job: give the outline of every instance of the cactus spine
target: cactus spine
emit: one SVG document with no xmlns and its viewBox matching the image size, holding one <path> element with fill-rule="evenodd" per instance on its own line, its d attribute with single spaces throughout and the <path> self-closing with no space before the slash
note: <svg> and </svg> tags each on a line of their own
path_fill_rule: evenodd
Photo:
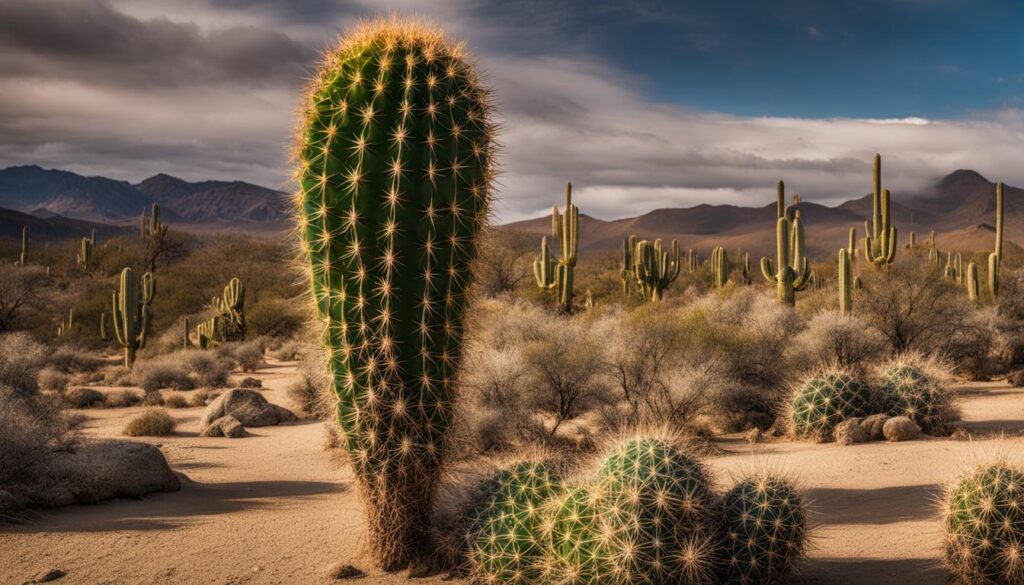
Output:
<svg viewBox="0 0 1024 585">
<path fill-rule="evenodd" d="M 1003 183 L 999 182 L 996 186 L 996 227 L 995 246 L 994 251 L 988 256 L 988 281 L 989 289 L 994 300 L 998 295 L 999 287 L 999 274 L 1002 256 L 1003 240 Z"/>
<path fill-rule="evenodd" d="M 487 95 L 460 46 L 449 44 L 440 31 L 393 17 L 362 24 L 329 53 L 310 87 L 299 143 L 298 227 L 310 271 L 311 290 L 324 333 L 342 437 L 364 503 L 371 551 L 383 568 L 399 569 L 421 554 L 427 541 L 431 504 L 443 469 L 454 411 L 456 374 L 460 361 L 470 272 L 488 212 L 492 178 L 492 128 Z"/>
<path fill-rule="evenodd" d="M 793 306 L 797 303 L 797 291 L 805 290 L 810 274 L 810 268 L 804 255 L 804 227 L 800 221 L 800 212 L 793 210 L 793 222 L 784 216 L 792 210 L 784 206 L 783 181 L 778 181 L 779 189 L 776 209 L 780 214 L 775 225 L 775 263 L 773 264 L 770 258 L 761 257 L 761 273 L 768 282 L 776 285 L 778 293 L 778 302 Z"/>
<path fill-rule="evenodd" d="M 850 315 L 852 312 L 852 298 L 853 284 L 852 263 L 847 249 L 840 249 L 838 256 L 838 280 L 839 302 L 839 307 L 841 315 Z"/>
<path fill-rule="evenodd" d="M 144 348 L 148 337 L 151 318 L 151 304 L 155 291 L 153 275 L 147 271 L 139 280 L 131 268 L 124 268 L 121 273 L 119 291 L 112 294 L 112 310 L 115 334 L 118 341 L 125 349 L 125 366 L 130 368 L 134 363 L 137 351 Z"/>
<path fill-rule="evenodd" d="M 140 233 L 145 243 L 146 253 L 145 261 L 147 273 L 155 273 L 157 261 L 165 250 L 165 239 L 169 227 L 160 220 L 160 209 L 158 204 L 153 203 L 149 214 L 144 209 L 140 218 Z"/>
<path fill-rule="evenodd" d="M 979 286 L 978 271 L 976 263 L 970 262 L 967 267 L 966 282 L 968 297 L 972 302 L 977 303 L 979 299 Z"/>
<path fill-rule="evenodd" d="M 655 302 L 662 299 L 664 290 L 674 282 L 678 276 L 681 268 L 678 242 L 674 239 L 671 244 L 671 252 L 664 250 L 662 239 L 657 239 L 652 243 L 646 240 L 637 241 L 633 261 L 635 281 L 641 295 L 645 300 Z"/>
<path fill-rule="evenodd" d="M 865 228 L 867 233 L 864 242 L 864 256 L 867 261 L 879 268 L 892 264 L 895 258 L 897 243 L 897 231 L 891 220 L 891 198 L 889 190 L 881 188 L 881 156 L 877 153 L 874 158 L 873 173 L 873 213 L 870 231 L 866 223 Z"/>
<path fill-rule="evenodd" d="M 711 260 L 713 276 L 713 283 L 716 288 L 721 288 L 725 287 L 729 279 L 730 271 L 729 262 L 727 252 L 724 247 L 718 246 L 712 252 Z"/>
<path fill-rule="evenodd" d="M 92 230 L 90 237 L 83 237 L 80 246 L 80 250 L 76 259 L 77 264 L 82 267 L 85 272 L 87 272 L 91 269 L 93 251 L 95 244 L 95 230 Z"/>
</svg>

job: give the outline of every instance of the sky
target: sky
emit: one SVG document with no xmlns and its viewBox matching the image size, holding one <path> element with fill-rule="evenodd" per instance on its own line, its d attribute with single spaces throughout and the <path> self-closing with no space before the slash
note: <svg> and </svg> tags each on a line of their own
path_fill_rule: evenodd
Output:
<svg viewBox="0 0 1024 585">
<path fill-rule="evenodd" d="M 1019 0 L 738 0 L 727 1 L 559 0 L 1 0 L 0 5 L 0 167 L 31 164 L 135 181 L 163 171 L 189 180 L 238 179 L 290 191 L 289 153 L 303 88 L 325 50 L 359 19 L 386 12 L 414 15 L 443 25 L 452 37 L 465 40 L 494 92 L 503 148 L 496 210 L 499 222 L 537 217 L 561 199 L 566 179 L 574 182 L 574 199 L 583 213 L 607 219 L 632 216 L 658 208 L 720 203 L 762 205 L 773 200 L 775 180 L 782 178 L 805 199 L 831 205 L 869 192 L 872 154 L 883 153 L 885 182 L 895 193 L 921 191 L 952 170 L 971 167 L 991 179 L 1024 186 L 1024 3 Z"/>
</svg>

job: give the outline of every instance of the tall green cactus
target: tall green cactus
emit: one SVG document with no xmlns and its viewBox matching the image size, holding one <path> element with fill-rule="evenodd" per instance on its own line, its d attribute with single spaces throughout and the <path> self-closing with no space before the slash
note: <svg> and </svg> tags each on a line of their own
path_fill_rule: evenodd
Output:
<svg viewBox="0 0 1024 585">
<path fill-rule="evenodd" d="M 155 273 L 158 258 L 166 251 L 166 238 L 169 227 L 160 220 L 160 209 L 158 204 L 153 203 L 149 214 L 144 209 L 140 217 L 140 233 L 145 243 L 146 254 L 145 259 L 146 270 L 150 273 Z"/>
<path fill-rule="evenodd" d="M 123 268 L 120 277 L 119 291 L 112 294 L 112 311 L 115 334 L 118 341 L 125 349 L 125 366 L 130 367 L 134 364 L 138 350 L 144 348 L 148 337 L 151 320 L 151 304 L 155 291 L 153 275 L 147 271 L 139 280 L 131 268 Z"/>
<path fill-rule="evenodd" d="M 28 257 L 28 226 L 23 226 L 21 239 L 21 243 L 19 259 L 15 264 L 19 266 L 26 266 Z"/>
<path fill-rule="evenodd" d="M 577 262 L 579 221 L 579 208 L 572 203 L 572 187 L 571 182 L 567 182 L 566 189 L 566 202 L 564 214 L 560 214 L 557 205 L 552 208 L 552 234 L 558 246 L 557 271 L 557 283 L 559 302 L 563 312 L 568 314 L 572 312 L 574 292 L 574 270 Z"/>
<path fill-rule="evenodd" d="M 761 270 L 765 279 L 777 286 L 777 297 L 780 303 L 791 306 L 795 306 L 795 293 L 806 288 L 810 274 L 810 270 L 807 260 L 803 255 L 803 231 L 799 216 L 794 216 L 791 227 L 790 221 L 783 217 L 777 219 L 777 257 L 775 265 L 770 258 L 761 257 Z"/>
<path fill-rule="evenodd" d="M 547 236 L 543 236 L 541 242 L 541 254 L 533 263 L 533 270 L 537 286 L 543 290 L 551 290 L 557 286 L 558 270 L 557 262 L 552 258 L 548 241 Z"/>
<path fill-rule="evenodd" d="M 744 285 L 750 285 L 752 282 L 752 275 L 750 267 L 750 257 L 749 253 L 744 253 L 742 257 L 741 270 L 741 280 Z"/>
<path fill-rule="evenodd" d="M 730 267 L 727 252 L 724 247 L 719 246 L 713 249 L 711 258 L 713 283 L 716 288 L 724 288 L 729 280 L 730 272 Z"/>
<path fill-rule="evenodd" d="M 679 247 L 677 240 L 672 241 L 670 251 L 664 250 L 662 239 L 657 239 L 653 243 L 646 240 L 637 241 L 633 259 L 634 278 L 641 296 L 646 301 L 656 302 L 662 299 L 664 291 L 675 281 L 681 270 Z"/>
<path fill-rule="evenodd" d="M 222 337 L 224 341 L 237 341 L 245 338 L 246 330 L 246 325 L 244 309 L 244 288 L 239 278 L 233 277 L 225 287 L 221 297 L 214 297 L 211 302 L 211 306 L 218 315 L 222 331 Z"/>
<path fill-rule="evenodd" d="M 971 261 L 968 265 L 965 279 L 968 297 L 972 302 L 977 303 L 979 300 L 979 282 L 977 264 Z"/>
<path fill-rule="evenodd" d="M 624 297 L 628 299 L 635 281 L 634 274 L 634 260 L 633 255 L 636 248 L 637 239 L 635 235 L 631 235 L 622 242 L 622 255 L 620 275 L 620 279 L 622 280 Z"/>
<path fill-rule="evenodd" d="M 853 271 L 852 264 L 848 250 L 841 248 L 838 255 L 838 283 L 839 307 L 841 315 L 849 315 L 852 313 L 853 293 Z"/>
<path fill-rule="evenodd" d="M 329 53 L 310 87 L 298 152 L 300 189 L 297 198 L 300 237 L 309 263 L 312 293 L 322 322 L 342 436 L 363 499 L 372 552 L 383 568 L 398 569 L 419 556 L 426 544 L 432 503 L 446 456 L 455 402 L 455 378 L 461 359 L 464 323 L 471 270 L 489 208 L 493 170 L 492 129 L 487 94 L 459 45 L 450 44 L 439 31 L 394 17 L 361 25 Z"/>
<path fill-rule="evenodd" d="M 890 191 L 881 187 L 881 156 L 877 153 L 874 158 L 873 173 L 873 211 L 871 224 L 865 223 L 866 236 L 864 242 L 864 254 L 866 261 L 879 268 L 892 264 L 895 258 L 897 246 L 897 230 L 891 221 L 891 198 Z"/>
<path fill-rule="evenodd" d="M 1003 183 L 999 182 L 996 186 L 996 230 L 994 251 L 988 256 L 988 281 L 989 289 L 994 300 L 998 295 L 999 289 L 999 274 L 1002 257 L 1003 239 Z"/>
<path fill-rule="evenodd" d="M 85 272 L 89 272 L 92 264 L 92 257 L 95 244 L 95 230 L 92 229 L 91 236 L 82 238 L 80 246 L 80 250 L 76 258 L 77 264 L 82 267 Z"/>
</svg>

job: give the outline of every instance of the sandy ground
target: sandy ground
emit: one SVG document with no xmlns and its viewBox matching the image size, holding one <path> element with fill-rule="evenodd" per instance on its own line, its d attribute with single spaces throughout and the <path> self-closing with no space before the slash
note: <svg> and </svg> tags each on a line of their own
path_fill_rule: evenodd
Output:
<svg viewBox="0 0 1024 585">
<path fill-rule="evenodd" d="M 60 584 L 298 584 L 330 582 L 329 567 L 343 561 L 370 570 L 361 548 L 361 509 L 346 471 L 331 461 L 322 448 L 324 432 L 322 423 L 252 429 L 253 436 L 241 440 L 197 437 L 201 408 L 171 410 L 180 423 L 176 437 L 144 439 L 160 446 L 174 469 L 189 476 L 181 492 L 40 512 L 21 525 L 0 527 L 0 584 L 21 583 L 44 570 L 56 567 L 67 572 Z M 939 585 L 947 578 L 941 566 L 941 530 L 936 503 L 944 483 L 975 464 L 1021 449 L 1024 429 L 1024 402 L 1021 391 L 996 382 L 961 387 L 965 424 L 973 440 L 929 439 L 898 444 L 874 443 L 849 447 L 783 442 L 751 446 L 735 435 L 717 441 L 724 454 L 709 459 L 723 489 L 735 473 L 768 467 L 797 477 L 813 502 L 817 527 L 810 556 L 792 582 L 806 585 L 889 584 Z M 141 409 L 88 410 L 87 433 L 99 437 L 118 437 L 125 423 Z M 260 371 L 266 397 L 277 404 L 290 405 L 284 390 L 296 374 L 293 366 L 277 364 Z M 370 574 L 360 582 L 405 583 L 405 575 Z M 443 581 L 438 576 L 416 581 L 424 584 Z"/>
</svg>

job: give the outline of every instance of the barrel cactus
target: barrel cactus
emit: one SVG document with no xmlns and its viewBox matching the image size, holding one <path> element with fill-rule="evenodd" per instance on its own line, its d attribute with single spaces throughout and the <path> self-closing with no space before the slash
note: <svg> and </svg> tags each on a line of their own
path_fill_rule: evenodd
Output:
<svg viewBox="0 0 1024 585">
<path fill-rule="evenodd" d="M 783 478 L 764 473 L 741 481 L 725 495 L 723 510 L 727 563 L 725 583 L 729 585 L 772 585 L 784 582 L 794 565 L 804 555 L 807 533 L 807 515 L 805 503 L 793 486 Z"/>
<path fill-rule="evenodd" d="M 613 583 L 613 577 L 617 575 L 613 561 L 610 536 L 604 527 L 599 493 L 587 486 L 577 486 L 566 490 L 550 501 L 545 507 L 544 537 L 547 548 L 539 583 L 563 585 L 596 585 L 602 583 Z"/>
<path fill-rule="evenodd" d="M 595 487 L 599 496 L 598 506 L 603 513 L 603 533 L 608 539 L 607 549 L 616 581 L 627 585 L 653 583 L 698 584 L 713 582 L 720 563 L 719 502 L 703 465 L 665 440 L 658 438 L 636 438 L 625 441 L 606 458 L 597 473 Z"/>
<path fill-rule="evenodd" d="M 992 585 L 1024 582 L 1024 469 L 1004 463 L 997 463 L 979 468 L 959 481 L 948 490 L 944 503 L 945 545 L 945 561 L 956 583 L 964 585 Z"/>
<path fill-rule="evenodd" d="M 460 361 L 470 268 L 488 212 L 493 172 L 492 124 L 487 93 L 459 45 L 448 42 L 438 30 L 395 18 L 361 24 L 328 53 L 311 85 L 298 144 L 298 230 L 310 273 L 312 295 L 322 324 L 343 441 L 353 466 L 368 519 L 369 542 L 374 556 L 385 569 L 399 569 L 418 557 L 426 543 L 433 496 L 441 474 L 453 415 L 456 373 Z"/>
<path fill-rule="evenodd" d="M 847 418 L 867 416 L 871 403 L 871 393 L 868 386 L 842 371 L 826 371 L 811 376 L 804 383 L 797 387 L 792 396 L 789 409 L 791 430 L 797 437 L 805 437 L 826 441 L 831 440 L 835 427 Z"/>
<path fill-rule="evenodd" d="M 924 364 L 922 359 L 911 356 L 904 356 L 893 360 L 882 368 L 880 374 L 880 387 L 885 410 L 891 416 L 905 416 L 911 419 L 926 433 L 933 434 L 943 431 L 956 417 L 950 394 L 946 391 L 938 377 L 928 371 L 936 368 L 932 363 Z"/>
<path fill-rule="evenodd" d="M 544 570 L 544 560 L 547 549 L 545 540 L 543 506 L 545 502 L 559 493 L 562 487 L 560 476 L 550 463 L 523 461 L 499 470 L 481 489 L 478 501 L 471 514 L 468 533 L 469 547 L 468 553 L 471 581 L 477 583 L 499 583 L 511 585 L 526 585 L 539 582 Z"/>
</svg>

